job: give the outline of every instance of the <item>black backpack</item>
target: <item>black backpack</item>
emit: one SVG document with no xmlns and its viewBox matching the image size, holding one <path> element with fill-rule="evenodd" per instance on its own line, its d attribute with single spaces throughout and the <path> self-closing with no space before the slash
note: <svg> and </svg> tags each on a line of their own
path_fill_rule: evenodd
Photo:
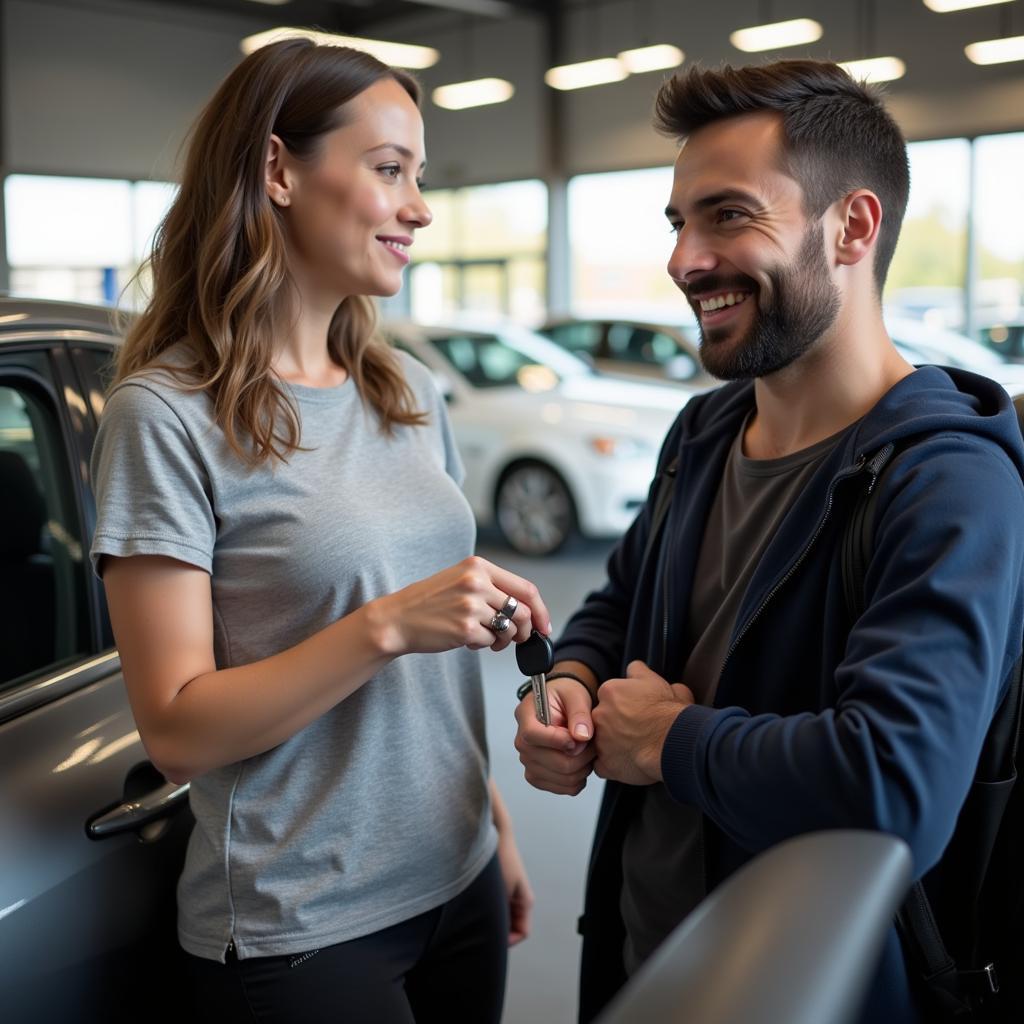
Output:
<svg viewBox="0 0 1024 1024">
<path fill-rule="evenodd" d="M 1024 683 L 1021 658 L 1017 660 L 1005 695 L 995 713 L 981 751 L 976 772 L 951 839 L 939 863 L 921 880 L 914 883 L 897 916 L 897 925 L 911 971 L 911 980 L 928 1012 L 926 1021 L 1024 1022 L 1024 786 L 1018 785 L 1016 763 L 1020 738 Z M 889 443 L 867 462 L 872 472 L 847 521 L 841 544 L 844 596 L 851 626 L 865 607 L 864 578 L 873 543 L 872 520 L 878 480 L 897 450 Z M 1024 432 L 1024 395 L 1013 402 Z"/>
</svg>

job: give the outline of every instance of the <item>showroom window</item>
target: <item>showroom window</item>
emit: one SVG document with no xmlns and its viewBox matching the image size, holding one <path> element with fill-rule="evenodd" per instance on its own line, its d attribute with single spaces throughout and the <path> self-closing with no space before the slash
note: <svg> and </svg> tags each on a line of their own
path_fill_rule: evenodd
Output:
<svg viewBox="0 0 1024 1024">
<path fill-rule="evenodd" d="M 932 326 L 958 329 L 963 325 L 967 246 L 967 224 L 970 199 L 970 143 L 965 139 L 947 139 L 908 144 L 911 179 L 909 202 L 886 284 L 885 303 L 904 314 L 923 319 Z"/>
<path fill-rule="evenodd" d="M 630 171 L 580 175 L 570 180 L 568 193 L 570 247 L 572 263 L 572 309 L 576 315 L 621 317 L 675 324 L 690 324 L 694 321 L 685 300 L 667 275 L 666 266 L 673 247 L 673 238 L 664 211 L 671 194 L 673 170 L 669 167 Z"/>
<path fill-rule="evenodd" d="M 975 237 L 977 246 L 975 299 L 973 324 L 976 334 L 993 349 L 1016 359 L 1024 359 L 1024 235 L 1019 228 L 1024 222 L 1024 133 L 1004 134 L 976 139 L 976 198 L 974 210 Z"/>
<path fill-rule="evenodd" d="M 423 195 L 433 214 L 432 225 L 417 232 L 409 281 L 408 310 L 414 319 L 424 322 L 437 322 L 460 312 L 507 315 L 527 324 L 542 321 L 546 309 L 545 252 L 547 241 L 547 197 L 544 183 L 531 180 L 448 190 L 427 191 Z"/>
<path fill-rule="evenodd" d="M 12 293 L 25 296 L 112 304 L 119 300 L 128 308 L 137 308 L 143 301 L 146 281 L 138 282 L 125 291 L 149 250 L 157 228 L 178 188 L 171 183 L 15 174 L 5 179 L 6 243 Z"/>
<path fill-rule="evenodd" d="M 57 421 L 51 402 L 27 380 L 0 375 L 0 489 L 5 497 L 0 506 L 0 557 L 3 583 L 0 600 L 0 690 L 41 671 L 58 667 L 85 652 L 84 556 L 70 478 Z"/>
</svg>

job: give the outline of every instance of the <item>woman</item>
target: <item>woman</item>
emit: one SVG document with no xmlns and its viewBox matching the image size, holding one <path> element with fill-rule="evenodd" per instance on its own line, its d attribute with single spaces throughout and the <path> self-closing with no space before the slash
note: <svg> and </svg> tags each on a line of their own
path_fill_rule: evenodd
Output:
<svg viewBox="0 0 1024 1024">
<path fill-rule="evenodd" d="M 93 455 L 99 507 L 92 557 L 104 582 L 133 712 L 152 761 L 170 780 L 189 780 L 196 823 L 178 890 L 179 928 L 201 1014 L 212 1020 L 362 1021 L 499 1020 L 507 944 L 526 934 L 532 897 L 501 801 L 489 782 L 477 648 L 501 649 L 551 625 L 547 610 L 531 583 L 471 555 L 475 532 L 445 411 L 427 370 L 376 339 L 369 296 L 396 293 L 415 232 L 432 220 L 418 189 L 424 150 L 416 82 L 361 52 L 288 39 L 246 57 L 219 89 L 195 125 L 182 185 L 153 250 L 153 300 L 128 333 Z"/>
</svg>

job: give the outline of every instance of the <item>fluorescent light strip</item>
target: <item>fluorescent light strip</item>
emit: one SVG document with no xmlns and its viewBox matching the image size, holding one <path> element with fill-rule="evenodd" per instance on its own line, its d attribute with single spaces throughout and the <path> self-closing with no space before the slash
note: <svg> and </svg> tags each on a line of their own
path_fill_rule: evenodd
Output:
<svg viewBox="0 0 1024 1024">
<path fill-rule="evenodd" d="M 682 64 L 685 58 L 684 52 L 677 47 L 669 44 L 658 44 L 619 52 L 617 58 L 631 74 L 636 74 L 676 67 Z"/>
<path fill-rule="evenodd" d="M 385 41 L 338 35 L 298 28 L 281 27 L 246 37 L 241 43 L 243 53 L 249 54 L 270 43 L 287 38 L 307 38 L 320 45 L 346 46 L 367 52 L 385 63 L 396 67 L 422 69 L 434 65 L 440 58 L 440 52 L 433 48 Z"/>
<path fill-rule="evenodd" d="M 937 13 L 945 13 L 1008 2 L 1012 0 L 923 0 L 925 7 Z"/>
<path fill-rule="evenodd" d="M 629 72 L 621 61 L 610 57 L 554 67 L 545 72 L 545 82 L 551 87 L 562 90 L 569 90 L 620 81 L 628 77 Z"/>
<path fill-rule="evenodd" d="M 758 52 L 778 49 L 815 42 L 823 36 L 823 29 L 820 23 L 812 19 L 803 18 L 755 26 L 735 31 L 729 36 L 733 46 L 745 52 Z"/>
<path fill-rule="evenodd" d="M 432 93 L 432 99 L 435 104 L 446 109 L 456 110 L 504 102 L 511 98 L 514 93 L 514 87 L 510 82 L 496 78 L 484 78 L 445 85 L 435 88 Z"/>
<path fill-rule="evenodd" d="M 1024 60 L 1024 36 L 1016 36 L 976 42 L 965 47 L 965 52 L 969 60 L 978 65 L 990 65 Z"/>
<path fill-rule="evenodd" d="M 874 58 L 850 61 L 840 63 L 840 67 L 847 71 L 855 80 L 868 83 L 875 83 L 895 80 L 903 77 L 906 70 L 905 62 L 895 57 L 879 57 Z"/>
</svg>

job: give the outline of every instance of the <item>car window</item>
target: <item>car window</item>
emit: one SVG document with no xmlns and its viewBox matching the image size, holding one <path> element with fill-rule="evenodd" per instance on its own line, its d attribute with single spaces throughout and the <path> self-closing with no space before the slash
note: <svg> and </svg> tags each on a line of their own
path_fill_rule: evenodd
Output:
<svg viewBox="0 0 1024 1024">
<path fill-rule="evenodd" d="M 111 347 L 83 346 L 75 349 L 76 358 L 87 363 L 91 372 L 86 389 L 90 405 L 97 422 L 101 416 L 105 402 L 105 398 L 115 375 L 115 352 Z"/>
<path fill-rule="evenodd" d="M 435 336 L 430 338 L 431 342 L 466 379 L 471 385 L 481 388 L 520 384 L 520 371 L 525 367 L 534 365 L 534 360 L 524 353 L 505 344 L 498 336 L 485 334 L 456 334 L 448 336 Z"/>
<path fill-rule="evenodd" d="M 0 592 L 0 689 L 8 688 L 25 677 L 68 663 L 87 651 L 87 615 L 85 601 L 85 561 L 71 479 L 55 409 L 46 393 L 20 378 L 0 376 L 0 543 L 2 570 Z"/>
<path fill-rule="evenodd" d="M 544 330 L 544 334 L 563 347 L 572 352 L 584 352 L 593 356 L 597 354 L 601 336 L 601 325 L 594 322 L 576 322 L 554 325 Z"/>
</svg>

